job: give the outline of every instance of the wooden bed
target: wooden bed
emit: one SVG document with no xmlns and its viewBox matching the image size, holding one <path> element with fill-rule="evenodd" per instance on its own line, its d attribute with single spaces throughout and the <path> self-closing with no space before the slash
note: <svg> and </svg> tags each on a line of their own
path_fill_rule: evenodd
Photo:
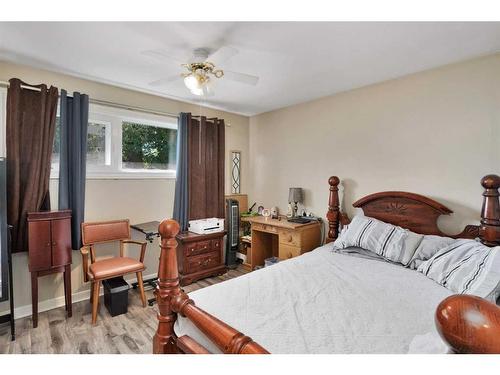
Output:
<svg viewBox="0 0 500 375">
<path fill-rule="evenodd" d="M 175 237 L 180 230 L 177 221 L 166 219 L 158 226 L 161 237 L 161 251 L 158 274 L 158 285 L 155 293 L 159 309 L 157 317 L 159 322 L 157 331 L 153 339 L 153 353 L 158 354 L 207 354 L 209 351 L 189 336 L 176 337 L 174 326 L 178 313 L 187 318 L 225 354 L 268 354 L 267 350 L 242 333 L 196 306 L 194 302 L 181 290 L 179 282 L 176 251 L 177 243 Z M 353 206 L 362 209 L 366 215 L 410 230 L 417 233 L 438 235 L 459 238 L 480 238 L 485 245 L 496 246 L 500 244 L 500 206 L 499 199 L 500 177 L 496 175 L 487 175 L 480 181 L 484 189 L 480 225 L 467 225 L 461 233 L 454 235 L 445 234 L 438 229 L 437 222 L 439 216 L 452 214 L 451 210 L 436 201 L 421 195 L 413 193 L 392 191 L 372 194 L 356 201 Z M 479 297 L 463 295 L 453 295 L 441 302 L 436 311 L 435 319 L 438 330 L 442 337 L 456 353 L 500 353 L 500 308 Z M 327 242 L 335 241 L 342 226 L 349 223 L 348 215 L 340 211 L 338 189 L 340 179 L 333 175 L 329 180 L 329 199 L 327 216 L 328 224 Z"/>
</svg>

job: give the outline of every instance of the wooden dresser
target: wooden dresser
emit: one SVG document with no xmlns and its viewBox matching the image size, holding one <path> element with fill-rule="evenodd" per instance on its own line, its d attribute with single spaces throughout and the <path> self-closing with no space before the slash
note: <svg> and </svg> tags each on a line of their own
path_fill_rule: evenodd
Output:
<svg viewBox="0 0 500 375">
<path fill-rule="evenodd" d="M 37 327 L 38 317 L 38 277 L 50 274 L 64 272 L 64 282 L 66 309 L 68 317 L 72 316 L 71 287 L 71 265 L 72 261 L 71 236 L 71 210 L 65 210 L 63 211 L 37 212 L 28 213 L 27 219 L 28 223 L 29 261 L 29 268 L 31 275 L 33 327 Z"/>
<path fill-rule="evenodd" d="M 176 238 L 178 242 L 177 253 L 180 282 L 183 286 L 203 278 L 219 275 L 227 272 L 223 262 L 223 238 L 226 233 L 226 231 L 202 235 L 189 232 L 183 232 L 178 234 Z"/>
<path fill-rule="evenodd" d="M 321 245 L 321 223 L 317 222 L 313 222 L 305 224 L 300 224 L 288 222 L 285 216 L 281 220 L 268 218 L 258 216 L 254 217 L 241 218 L 251 223 L 251 244 L 250 257 L 247 253 L 247 259 L 250 258 L 250 268 L 253 270 L 257 266 L 263 266 L 265 258 L 278 257 L 283 260 L 298 256 L 315 248 Z"/>
</svg>

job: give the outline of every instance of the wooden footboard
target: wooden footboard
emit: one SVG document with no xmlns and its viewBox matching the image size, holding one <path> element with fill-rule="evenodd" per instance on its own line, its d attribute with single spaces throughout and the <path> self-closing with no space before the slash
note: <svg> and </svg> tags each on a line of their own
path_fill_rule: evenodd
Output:
<svg viewBox="0 0 500 375">
<path fill-rule="evenodd" d="M 435 319 L 437 328 L 441 336 L 455 353 L 467 353 L 496 354 L 500 353 L 500 307 L 479 297 L 468 295 L 454 295 L 447 298 L 441 302 L 436 311 Z"/>
<path fill-rule="evenodd" d="M 175 238 L 179 231 L 179 224 L 173 220 L 163 220 L 158 228 L 161 238 L 161 250 L 158 273 L 158 283 L 155 293 L 159 311 L 157 317 L 159 322 L 157 331 L 153 339 L 153 354 L 174 354 L 178 353 L 199 354 L 207 354 L 209 351 L 189 336 L 177 337 L 174 331 L 174 325 L 178 314 L 187 318 L 217 346 L 223 353 L 232 354 L 268 354 L 266 350 L 247 336 L 199 308 L 195 304 L 180 288 L 178 273 L 176 248 L 178 243 Z"/>
</svg>

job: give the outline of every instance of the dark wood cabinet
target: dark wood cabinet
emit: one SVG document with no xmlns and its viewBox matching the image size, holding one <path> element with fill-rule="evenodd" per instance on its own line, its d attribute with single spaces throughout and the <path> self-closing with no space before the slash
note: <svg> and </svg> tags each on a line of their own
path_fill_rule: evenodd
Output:
<svg viewBox="0 0 500 375">
<path fill-rule="evenodd" d="M 176 236 L 178 243 L 177 252 L 180 281 L 181 285 L 186 285 L 203 278 L 219 275 L 227 272 L 223 262 L 223 238 L 226 232 L 220 232 L 202 235 L 189 232 L 182 232 Z"/>
<path fill-rule="evenodd" d="M 64 284 L 66 308 L 68 317 L 72 316 L 71 289 L 71 265 L 72 261 L 71 246 L 71 210 L 65 210 L 63 211 L 38 212 L 28 213 L 28 233 L 29 255 L 29 269 L 31 273 L 32 295 L 33 327 L 37 327 L 38 319 L 38 277 L 50 274 L 64 272 Z"/>
</svg>

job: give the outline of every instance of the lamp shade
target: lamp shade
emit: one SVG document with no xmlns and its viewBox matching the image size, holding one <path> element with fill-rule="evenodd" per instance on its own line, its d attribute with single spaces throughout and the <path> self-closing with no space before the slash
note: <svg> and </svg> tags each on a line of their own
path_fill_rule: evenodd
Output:
<svg viewBox="0 0 500 375">
<path fill-rule="evenodd" d="M 296 202 L 302 202 L 303 200 L 303 192 L 302 188 L 294 187 L 290 188 L 289 189 L 289 197 L 288 201 L 289 203 Z"/>
</svg>

